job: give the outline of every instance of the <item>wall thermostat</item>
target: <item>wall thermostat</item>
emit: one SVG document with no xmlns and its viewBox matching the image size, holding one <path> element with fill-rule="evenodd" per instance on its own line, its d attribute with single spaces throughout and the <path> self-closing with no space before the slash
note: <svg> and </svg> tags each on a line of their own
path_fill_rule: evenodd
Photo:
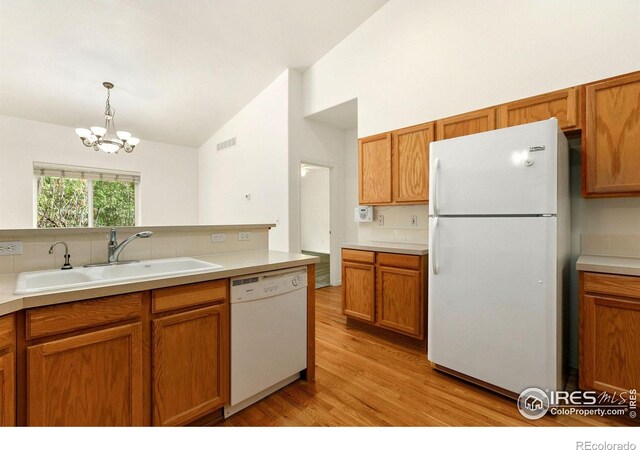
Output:
<svg viewBox="0 0 640 450">
<path fill-rule="evenodd" d="M 357 206 L 355 209 L 355 222 L 373 222 L 373 206 Z"/>
</svg>

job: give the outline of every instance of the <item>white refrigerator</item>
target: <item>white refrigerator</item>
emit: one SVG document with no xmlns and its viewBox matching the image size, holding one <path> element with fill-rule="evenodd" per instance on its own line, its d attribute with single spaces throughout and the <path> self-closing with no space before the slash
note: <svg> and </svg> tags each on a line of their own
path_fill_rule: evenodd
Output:
<svg viewBox="0 0 640 450">
<path fill-rule="evenodd" d="M 563 388 L 562 351 L 562 311 L 568 285 L 570 233 L 569 184 L 569 152 L 566 138 L 559 129 L 555 119 L 430 143 L 430 166 L 428 320 L 428 359 L 438 367 L 517 395 L 528 386 L 554 390 Z"/>
</svg>

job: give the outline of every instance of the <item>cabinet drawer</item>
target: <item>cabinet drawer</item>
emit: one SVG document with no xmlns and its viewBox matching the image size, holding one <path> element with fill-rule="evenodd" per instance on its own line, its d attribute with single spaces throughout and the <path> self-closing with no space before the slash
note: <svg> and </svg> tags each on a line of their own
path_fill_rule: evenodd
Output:
<svg viewBox="0 0 640 450">
<path fill-rule="evenodd" d="M 11 314 L 0 318 L 0 352 L 6 348 L 12 347 L 15 341 L 14 328 L 14 319 L 13 314 Z"/>
<path fill-rule="evenodd" d="M 140 317 L 141 311 L 142 293 L 128 294 L 51 306 L 44 307 L 28 310 L 26 314 L 26 338 L 31 339 L 83 329 Z"/>
<path fill-rule="evenodd" d="M 640 298 L 640 277 L 614 275 L 595 273 L 584 273 L 584 288 L 585 292 L 599 293 L 604 294 L 617 295 L 627 297 L 636 297 Z"/>
<path fill-rule="evenodd" d="M 421 257 L 419 256 L 400 254 L 382 253 L 378 253 L 378 263 L 380 266 L 384 266 L 408 269 L 416 270 L 420 270 L 420 265 Z"/>
<path fill-rule="evenodd" d="M 157 313 L 198 305 L 208 303 L 217 303 L 226 301 L 228 298 L 228 279 L 212 281 L 172 287 L 154 290 L 152 293 L 152 312 Z"/>
<path fill-rule="evenodd" d="M 342 257 L 343 261 L 348 261 L 373 264 L 375 261 L 375 252 L 346 249 L 342 249 Z"/>
</svg>

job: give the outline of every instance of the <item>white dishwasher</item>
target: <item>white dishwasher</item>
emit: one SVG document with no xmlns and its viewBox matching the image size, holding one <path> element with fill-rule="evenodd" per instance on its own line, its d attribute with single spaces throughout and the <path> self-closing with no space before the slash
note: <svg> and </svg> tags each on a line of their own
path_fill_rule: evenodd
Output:
<svg viewBox="0 0 640 450">
<path fill-rule="evenodd" d="M 306 368 L 307 342 L 307 274 L 305 267 L 232 278 L 230 299 L 231 313 L 231 352 L 230 403 L 224 407 L 224 416 L 228 417 L 265 397 L 300 377 L 300 372 Z"/>
</svg>

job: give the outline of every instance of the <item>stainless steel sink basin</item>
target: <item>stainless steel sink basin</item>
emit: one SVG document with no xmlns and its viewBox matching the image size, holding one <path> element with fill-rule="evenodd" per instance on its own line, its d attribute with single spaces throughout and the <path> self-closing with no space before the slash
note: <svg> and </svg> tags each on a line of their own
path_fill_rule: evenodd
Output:
<svg viewBox="0 0 640 450">
<path fill-rule="evenodd" d="M 68 270 L 48 270 L 19 273 L 16 284 L 16 294 L 23 294 L 89 286 L 115 282 L 167 276 L 188 275 L 222 269 L 223 266 L 191 258 L 184 257 L 167 259 L 143 261 L 124 265 L 113 265 L 72 269 Z"/>
</svg>

